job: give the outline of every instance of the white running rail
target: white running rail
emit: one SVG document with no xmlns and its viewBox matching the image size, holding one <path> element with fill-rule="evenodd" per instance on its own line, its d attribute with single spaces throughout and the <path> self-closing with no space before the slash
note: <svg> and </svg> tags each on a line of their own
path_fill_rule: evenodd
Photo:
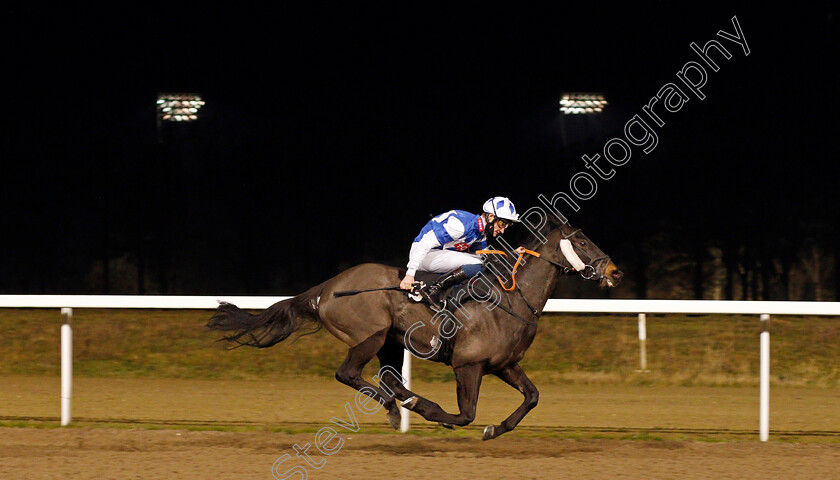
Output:
<svg viewBox="0 0 840 480">
<path fill-rule="evenodd" d="M 626 313 L 639 315 L 639 336 L 641 348 L 642 370 L 646 369 L 644 348 L 646 339 L 645 314 L 659 313 L 710 314 L 731 314 L 758 315 L 762 326 L 760 336 L 759 439 L 763 442 L 769 440 L 769 388 L 770 338 L 768 326 L 770 315 L 840 315 L 840 302 L 762 301 L 668 300 L 575 299 L 549 299 L 543 312 L 558 313 Z M 72 372 L 72 338 L 71 321 L 73 308 L 162 309 L 215 309 L 220 301 L 232 303 L 243 309 L 264 309 L 277 302 L 291 297 L 245 296 L 169 296 L 147 295 L 0 295 L 0 308 L 60 308 L 63 321 L 61 332 L 62 343 L 61 350 L 62 367 L 61 398 L 61 425 L 68 425 L 71 420 Z M 410 382 L 411 355 L 406 349 L 403 373 L 404 381 Z M 404 432 L 409 429 L 408 412 L 404 408 L 400 430 Z"/>
</svg>

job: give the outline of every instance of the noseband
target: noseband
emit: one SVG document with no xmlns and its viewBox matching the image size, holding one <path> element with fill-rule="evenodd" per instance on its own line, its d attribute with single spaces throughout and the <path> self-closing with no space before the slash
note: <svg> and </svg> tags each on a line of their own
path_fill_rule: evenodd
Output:
<svg viewBox="0 0 840 480">
<path fill-rule="evenodd" d="M 595 266 L 605 261 L 609 262 L 610 258 L 606 255 L 602 255 L 602 256 L 591 258 L 585 263 L 581 261 L 585 266 L 580 270 L 576 270 L 559 264 L 546 258 L 540 257 L 561 269 L 564 274 L 568 274 L 572 271 L 579 271 L 582 278 L 589 280 L 595 279 L 597 275 L 604 279 L 604 275 L 599 273 Z M 563 236 L 563 240 L 569 241 L 570 245 L 572 243 L 569 238 L 580 232 L 580 229 L 576 229 L 571 232 Z M 567 257 L 567 261 L 571 264 L 573 263 Z M 572 251 L 573 254 L 577 255 Z"/>
</svg>

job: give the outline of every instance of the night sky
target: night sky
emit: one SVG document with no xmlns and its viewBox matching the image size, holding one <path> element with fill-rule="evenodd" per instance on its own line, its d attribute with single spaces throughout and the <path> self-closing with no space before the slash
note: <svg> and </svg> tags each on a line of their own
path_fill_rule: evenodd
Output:
<svg viewBox="0 0 840 480">
<path fill-rule="evenodd" d="M 838 85 L 839 81 L 837 7 L 800 5 L 783 9 L 741 5 L 635 3 L 620 10 L 604 5 L 456 9 L 444 2 L 374 8 L 345 2 L 337 5 L 182 9 L 32 10 L 20 6 L 5 14 L 3 174 L 0 293 L 97 293 L 292 294 L 365 260 L 404 266 L 412 239 L 430 216 L 454 208 L 477 212 L 489 196 L 508 195 L 521 212 L 558 192 L 569 192 L 569 179 L 586 168 L 580 155 L 600 153 L 666 84 L 680 82 L 676 74 L 688 61 L 700 61 L 689 45 L 716 39 L 733 54 L 728 60 L 712 52 L 720 71 L 709 69 L 702 102 L 693 93 L 677 113 L 663 112 L 657 147 L 646 154 L 639 146 L 609 180 L 598 179 L 598 192 L 567 216 L 619 264 L 632 261 L 637 240 L 660 230 L 710 240 L 731 236 L 772 238 L 803 228 L 820 232 L 821 242 L 837 244 Z M 195 92 L 207 102 L 194 124 L 165 124 L 159 136 L 154 120 L 157 92 Z M 611 102 L 602 116 L 562 118 L 557 105 L 562 92 L 600 92 Z M 732 17 L 736 15 L 751 54 L 715 33 L 734 32 Z M 147 281 L 142 289 L 124 277 L 140 266 Z M 103 279 L 102 259 L 108 257 L 110 273 Z"/>
</svg>

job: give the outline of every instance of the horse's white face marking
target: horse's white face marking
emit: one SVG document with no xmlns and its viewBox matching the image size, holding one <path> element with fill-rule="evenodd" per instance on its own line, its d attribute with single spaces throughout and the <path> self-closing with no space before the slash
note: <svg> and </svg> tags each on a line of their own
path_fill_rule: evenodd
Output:
<svg viewBox="0 0 840 480">
<path fill-rule="evenodd" d="M 585 269 L 586 265 L 579 257 L 574 250 L 570 240 L 565 239 L 560 240 L 560 245 L 561 251 L 567 260 L 576 271 L 581 271 Z"/>
</svg>

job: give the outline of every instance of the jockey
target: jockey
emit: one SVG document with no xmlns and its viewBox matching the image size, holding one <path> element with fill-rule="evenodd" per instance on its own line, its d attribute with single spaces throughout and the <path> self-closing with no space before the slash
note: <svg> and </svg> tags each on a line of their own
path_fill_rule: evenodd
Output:
<svg viewBox="0 0 840 480">
<path fill-rule="evenodd" d="M 513 223 L 519 222 L 519 217 L 512 202 L 507 197 L 493 197 L 484 202 L 482 214 L 476 215 L 460 210 L 452 210 L 436 216 L 425 225 L 413 242 L 410 251 L 406 274 L 400 283 L 400 289 L 411 290 L 415 281 L 414 276 L 417 270 L 444 274 L 435 282 L 429 286 L 421 289 L 419 293 L 427 300 L 434 310 L 438 311 L 443 308 L 439 298 L 440 293 L 447 288 L 484 271 L 481 257 L 474 252 L 487 247 L 487 231 L 491 232 L 493 237 L 500 235 Z"/>
</svg>

